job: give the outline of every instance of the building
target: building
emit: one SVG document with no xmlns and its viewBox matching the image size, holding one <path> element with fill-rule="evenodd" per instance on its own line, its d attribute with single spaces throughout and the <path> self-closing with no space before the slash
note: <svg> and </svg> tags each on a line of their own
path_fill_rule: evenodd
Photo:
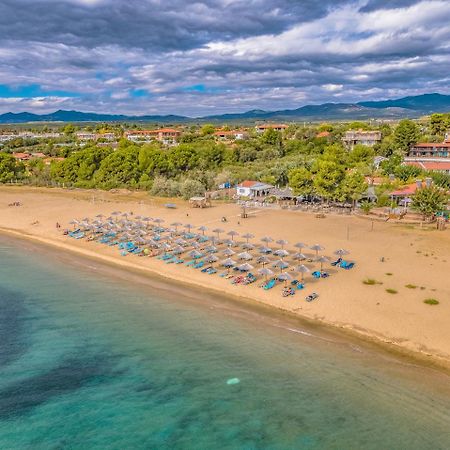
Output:
<svg viewBox="0 0 450 450">
<path fill-rule="evenodd" d="M 170 128 L 164 128 L 156 130 L 137 130 L 129 131 L 125 132 L 125 137 L 129 140 L 135 142 L 150 142 L 156 140 L 162 142 L 166 144 L 172 144 L 181 136 L 181 132 L 178 130 Z"/>
<path fill-rule="evenodd" d="M 246 132 L 242 130 L 237 130 L 229 131 L 219 130 L 213 133 L 217 140 L 242 140 L 247 138 L 248 136 L 247 132 Z"/>
<path fill-rule="evenodd" d="M 413 158 L 417 160 L 424 158 L 427 160 L 430 158 L 450 158 L 450 142 L 447 141 L 442 143 L 419 143 L 411 146 L 408 154 L 408 158 Z"/>
<path fill-rule="evenodd" d="M 320 138 L 324 139 L 322 138 L 329 139 L 331 137 L 331 133 L 328 131 L 321 131 L 323 132 L 319 132 L 316 136 L 316 138 Z"/>
<path fill-rule="evenodd" d="M 96 140 L 98 135 L 92 132 L 76 132 L 75 135 L 78 140 L 83 141 Z"/>
<path fill-rule="evenodd" d="M 271 190 L 274 186 L 264 183 L 256 181 L 247 180 L 237 185 L 236 190 L 236 195 L 239 197 L 243 197 L 256 198 L 263 197 L 269 195 Z"/>
<path fill-rule="evenodd" d="M 343 141 L 345 146 L 351 150 L 353 149 L 355 145 L 363 145 L 371 147 L 381 142 L 382 138 L 381 132 L 377 131 L 349 130 L 344 134 Z"/>
<path fill-rule="evenodd" d="M 284 124 L 260 124 L 262 125 L 257 125 L 255 128 L 258 134 L 259 133 L 263 133 L 268 129 L 272 129 L 276 131 L 281 132 L 287 129 L 288 127 L 288 125 Z"/>
<path fill-rule="evenodd" d="M 411 197 L 420 189 L 431 186 L 432 182 L 431 178 L 426 178 L 426 181 L 418 180 L 414 183 L 409 184 L 393 191 L 389 194 L 392 200 L 398 202 L 396 203 L 401 203 L 405 204 L 405 205 L 411 201 Z"/>
<path fill-rule="evenodd" d="M 417 160 L 405 161 L 404 164 L 410 166 L 414 166 L 426 171 L 440 172 L 450 174 L 450 159 L 440 159 L 442 160 L 429 161 Z"/>
</svg>

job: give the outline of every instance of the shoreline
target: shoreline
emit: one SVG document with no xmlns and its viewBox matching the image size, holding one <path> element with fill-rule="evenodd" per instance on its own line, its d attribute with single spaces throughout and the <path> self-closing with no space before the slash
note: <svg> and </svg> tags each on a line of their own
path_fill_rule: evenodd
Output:
<svg viewBox="0 0 450 450">
<path fill-rule="evenodd" d="M 207 293 L 232 302 L 237 305 L 245 306 L 270 319 L 276 318 L 285 321 L 284 326 L 295 323 L 319 330 L 319 332 L 332 333 L 338 333 L 345 339 L 353 340 L 366 346 L 375 351 L 381 351 L 395 358 L 397 362 L 407 363 L 450 374 L 450 357 L 446 355 L 439 355 L 427 349 L 421 350 L 410 349 L 385 336 L 380 335 L 370 330 L 353 325 L 342 325 L 317 318 L 312 318 L 304 315 L 299 312 L 286 309 L 259 301 L 249 296 L 226 292 L 222 289 L 200 283 L 193 279 L 187 280 L 174 276 L 170 271 L 158 270 L 136 264 L 127 260 L 121 260 L 117 258 L 77 246 L 38 236 L 28 233 L 0 226 L 0 235 L 24 242 L 29 242 L 53 251 L 62 256 L 61 250 L 68 250 L 71 254 L 84 260 L 94 261 L 109 268 L 119 271 L 122 279 L 128 279 L 127 275 L 132 274 L 141 285 L 147 285 L 153 282 L 164 284 L 167 291 L 182 289 L 187 286 L 190 290 L 198 288 Z M 176 286 L 168 284 L 169 281 L 175 282 Z"/>
</svg>

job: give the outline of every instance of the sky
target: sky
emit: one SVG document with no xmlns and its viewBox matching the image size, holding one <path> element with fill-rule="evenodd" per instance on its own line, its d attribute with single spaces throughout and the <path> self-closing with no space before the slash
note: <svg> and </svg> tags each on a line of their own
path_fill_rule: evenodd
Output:
<svg viewBox="0 0 450 450">
<path fill-rule="evenodd" d="M 268 110 L 293 109 L 308 104 L 386 99 L 433 92 L 450 94 L 450 0 L 363 0 L 359 1 L 315 0 L 0 0 L 0 113 L 25 111 L 43 113 L 64 109 L 106 113 L 141 114 L 179 114 L 193 117 L 258 109 Z"/>
</svg>

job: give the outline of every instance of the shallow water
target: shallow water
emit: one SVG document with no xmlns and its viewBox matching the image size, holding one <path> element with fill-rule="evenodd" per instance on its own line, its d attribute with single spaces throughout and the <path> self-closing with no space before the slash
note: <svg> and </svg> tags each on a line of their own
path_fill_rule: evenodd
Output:
<svg viewBox="0 0 450 450">
<path fill-rule="evenodd" d="M 285 321 L 264 316 L 199 292 L 166 291 L 157 282 L 153 287 L 125 281 L 100 270 L 96 263 L 83 265 L 58 258 L 40 248 L 0 238 L 0 449 L 7 449 L 106 449 L 144 448 L 191 449 L 450 449 L 450 397 L 448 376 L 395 358 L 391 355 L 302 326 L 284 325 Z"/>
</svg>

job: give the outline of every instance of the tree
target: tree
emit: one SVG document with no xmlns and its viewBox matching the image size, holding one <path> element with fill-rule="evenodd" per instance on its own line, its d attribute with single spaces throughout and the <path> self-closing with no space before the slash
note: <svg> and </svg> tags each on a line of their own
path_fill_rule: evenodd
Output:
<svg viewBox="0 0 450 450">
<path fill-rule="evenodd" d="M 185 179 L 180 188 L 181 193 L 184 199 L 188 199 L 195 196 L 203 196 L 205 192 L 205 188 L 202 183 L 198 180 L 192 179 Z"/>
<path fill-rule="evenodd" d="M 447 206 L 448 197 L 446 193 L 441 189 L 435 186 L 430 186 L 417 190 L 413 198 L 412 208 L 419 212 L 426 218 L 431 218 L 438 212 L 445 210 Z"/>
<path fill-rule="evenodd" d="M 356 171 L 346 173 L 345 177 L 341 184 L 341 196 L 340 196 L 342 200 L 352 200 L 353 206 L 367 190 L 368 186 L 363 175 Z"/>
<path fill-rule="evenodd" d="M 206 124 L 204 125 L 203 125 L 200 131 L 203 136 L 211 135 L 214 133 L 215 129 L 214 125 L 210 124 Z"/>
<path fill-rule="evenodd" d="M 339 187 L 345 176 L 345 170 L 343 166 L 333 161 L 324 159 L 318 162 L 317 165 L 317 170 L 313 180 L 314 189 L 317 194 L 327 200 L 333 199 L 337 197 Z"/>
<path fill-rule="evenodd" d="M 23 170 L 24 170 L 24 166 L 22 162 L 17 162 L 15 158 L 11 154 L 0 152 L 0 183 L 6 183 L 14 180 L 18 178 Z"/>
<path fill-rule="evenodd" d="M 394 142 L 398 150 L 404 153 L 408 152 L 410 147 L 418 142 L 420 135 L 418 126 L 412 121 L 408 119 L 403 119 L 396 128 L 394 132 Z"/>
<path fill-rule="evenodd" d="M 441 136 L 445 134 L 450 128 L 450 114 L 436 114 L 431 114 L 430 121 L 430 130 L 433 135 L 437 135 Z"/>
<path fill-rule="evenodd" d="M 261 137 L 261 141 L 266 144 L 273 145 L 279 145 L 281 141 L 281 133 L 280 133 L 272 128 L 267 128 Z"/>
<path fill-rule="evenodd" d="M 370 164 L 372 163 L 375 155 L 373 148 L 365 145 L 357 144 L 349 154 L 349 163 L 355 165 L 359 163 Z"/>
<path fill-rule="evenodd" d="M 367 200 L 360 202 L 360 207 L 363 212 L 367 215 L 369 214 L 371 210 L 374 206 L 375 205 L 371 202 Z"/>
<path fill-rule="evenodd" d="M 296 195 L 308 196 L 313 194 L 314 192 L 313 175 L 309 170 L 304 167 L 300 167 L 290 171 L 288 177 L 289 181 L 289 185 L 294 191 Z"/>
</svg>

